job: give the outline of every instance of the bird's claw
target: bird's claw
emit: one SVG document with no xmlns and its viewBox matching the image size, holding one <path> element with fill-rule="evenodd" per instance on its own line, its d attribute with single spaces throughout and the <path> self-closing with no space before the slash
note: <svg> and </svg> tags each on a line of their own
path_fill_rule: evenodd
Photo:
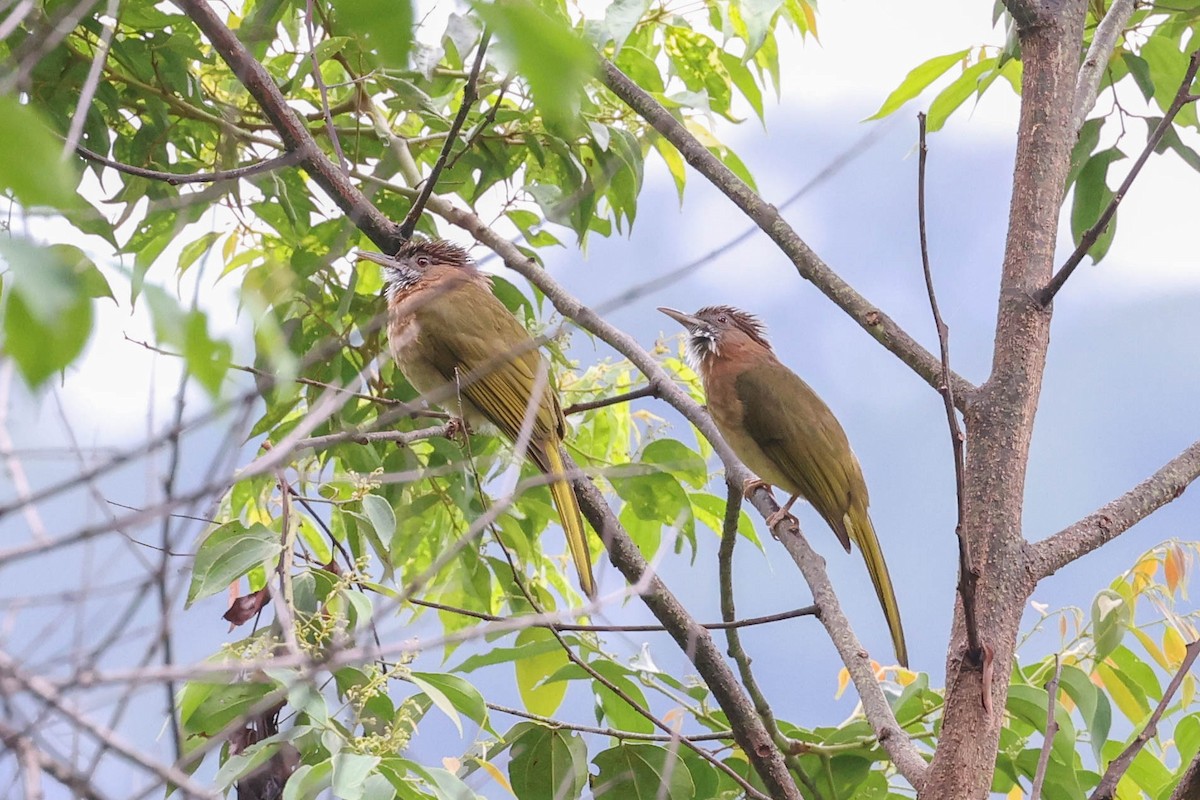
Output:
<svg viewBox="0 0 1200 800">
<path fill-rule="evenodd" d="M 787 508 L 781 508 L 766 518 L 766 526 L 774 533 L 775 526 L 781 521 L 786 519 L 790 520 L 793 524 L 798 524 L 798 520 L 790 512 Z"/>
<path fill-rule="evenodd" d="M 471 427 L 467 421 L 460 417 L 451 417 L 446 426 L 446 437 L 453 440 L 465 441 L 468 435 L 472 433 Z"/>
<path fill-rule="evenodd" d="M 760 488 L 765 488 L 770 492 L 771 486 L 767 482 L 757 478 L 749 478 L 744 481 L 743 488 L 743 495 L 748 501 L 752 494 Z"/>
</svg>

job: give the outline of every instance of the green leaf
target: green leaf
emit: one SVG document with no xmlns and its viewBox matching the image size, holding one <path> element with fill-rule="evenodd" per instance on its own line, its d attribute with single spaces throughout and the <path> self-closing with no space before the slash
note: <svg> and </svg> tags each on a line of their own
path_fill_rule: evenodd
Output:
<svg viewBox="0 0 1200 800">
<path fill-rule="evenodd" d="M 14 289 L 10 294 L 4 318 L 4 349 L 13 359 L 28 385 L 35 388 L 74 361 L 82 351 L 90 335 L 93 321 L 91 303 L 85 298 L 78 298 L 74 304 L 66 309 L 62 317 L 54 323 L 46 323 L 31 310 L 23 293 Z"/>
<path fill-rule="evenodd" d="M 66 245 L 41 246 L 27 239 L 0 239 L 0 255 L 10 268 L 13 278 L 8 291 L 8 309 L 4 319 L 3 350 L 13 358 L 26 382 L 34 388 L 73 362 L 83 350 L 90 336 L 93 323 L 92 298 L 113 297 L 108 283 L 92 261 L 77 247 Z"/>
<path fill-rule="evenodd" d="M 918 95 L 934 81 L 956 64 L 966 58 L 971 50 L 965 49 L 957 52 L 932 58 L 911 70 L 900 84 L 886 99 L 878 111 L 866 119 L 873 120 L 887 116 Z"/>
<path fill-rule="evenodd" d="M 646 446 L 640 459 L 644 463 L 658 465 L 666 471 L 687 482 L 694 488 L 702 488 L 707 484 L 709 475 L 706 463 L 701 456 L 678 440 L 670 439 L 658 439 Z"/>
<path fill-rule="evenodd" d="M 187 735 L 213 736 L 222 733 L 230 723 L 241 717 L 273 691 L 275 687 L 268 683 L 231 683 L 213 684 L 192 682 L 187 685 L 182 693 L 180 705 L 180 717 L 182 729 Z"/>
<path fill-rule="evenodd" d="M 649 7 L 649 0 L 614 0 L 606 9 L 603 21 L 595 25 L 592 39 L 599 48 L 611 41 L 614 45 L 614 55 L 619 54 L 623 46 Z"/>
<path fill-rule="evenodd" d="M 1095 685 L 1087 674 L 1074 665 L 1063 665 L 1060 677 L 1060 685 L 1079 709 L 1090 736 L 1092 746 L 1096 759 L 1100 762 L 1102 747 L 1108 736 L 1111 724 L 1111 706 L 1107 697 Z"/>
<path fill-rule="evenodd" d="M 481 726 L 486 728 L 488 724 L 488 713 L 485 701 L 481 693 L 469 682 L 458 676 L 442 673 L 414 672 L 410 674 L 415 683 L 437 704 L 437 699 L 431 691 L 439 693 L 449 706 L 449 711 L 442 709 L 449 715 L 453 714 L 453 719 L 457 720 L 457 713 L 460 712 Z M 456 721 L 456 726 L 462 729 Z"/>
<path fill-rule="evenodd" d="M 314 765 L 305 764 L 299 767 L 289 778 L 282 794 L 282 800 L 311 800 L 331 786 L 333 768 L 331 760 L 327 759 Z"/>
<path fill-rule="evenodd" d="M 8 156 L 0 160 L 0 193 L 10 189 L 14 197 L 24 206 L 50 206 L 61 209 L 72 209 L 82 205 L 76 190 L 78 178 L 73 155 L 70 161 L 61 158 L 64 143 L 43 120 L 41 112 L 27 105 L 23 105 L 12 95 L 0 96 L 0 141 L 4 142 Z"/>
<path fill-rule="evenodd" d="M 363 510 L 380 541 L 384 543 L 392 542 L 397 532 L 397 523 L 394 511 L 389 502 L 381 496 L 373 494 L 367 494 L 362 499 Z M 387 562 L 381 555 L 381 559 Z"/>
<path fill-rule="evenodd" d="M 333 0 L 339 33 L 355 33 L 355 38 L 376 51 L 385 65 L 395 68 L 406 68 L 412 42 L 413 10 L 411 0 Z"/>
<path fill-rule="evenodd" d="M 518 645 L 550 641 L 555 647 L 544 652 L 514 661 L 514 667 L 519 692 L 526 709 L 531 712 L 543 716 L 552 716 L 560 706 L 567 690 L 566 682 L 547 683 L 543 679 L 568 663 L 567 657 L 550 632 L 539 628 L 527 628 L 519 633 L 516 640 Z"/>
<path fill-rule="evenodd" d="M 192 578 L 185 607 L 192 605 L 195 601 L 224 590 L 233 582 L 264 562 L 275 557 L 282 549 L 279 535 L 257 522 L 248 528 L 238 521 L 232 521 L 213 530 L 201 543 L 195 559 Z"/>
<path fill-rule="evenodd" d="M 1107 184 L 1107 170 L 1112 163 L 1126 157 L 1114 147 L 1094 154 L 1082 167 L 1075 182 L 1071 219 L 1073 241 L 1078 246 L 1085 232 L 1095 225 L 1115 195 Z M 1115 214 L 1089 251 L 1094 263 L 1101 260 L 1111 245 L 1115 234 L 1117 218 Z"/>
<path fill-rule="evenodd" d="M 593 762 L 600 770 L 593 782 L 596 800 L 695 800 L 695 788 L 689 771 L 677 754 L 663 747 L 644 744 L 622 744 L 597 754 Z"/>
<path fill-rule="evenodd" d="M 1128 603 L 1113 590 L 1105 589 L 1097 594 L 1091 607 L 1092 634 L 1095 645 L 1095 658 L 1098 663 L 1102 661 L 1118 647 L 1128 627 L 1131 617 L 1131 610 Z"/>
<path fill-rule="evenodd" d="M 986 58 L 969 67 L 955 80 L 933 99 L 929 107 L 927 125 L 928 132 L 932 133 L 941 129 L 952 112 L 956 109 L 969 97 L 979 89 L 980 80 L 984 73 L 996 66 L 997 58 Z"/>
<path fill-rule="evenodd" d="M 331 787 L 333 795 L 341 800 L 360 800 L 363 796 L 364 782 L 380 762 L 380 757 L 348 752 L 339 752 L 331 758 Z"/>
<path fill-rule="evenodd" d="M 772 29 L 775 15 L 784 2 L 781 0 L 740 0 L 738 8 L 747 30 L 747 42 L 743 60 L 750 60 L 762 46 L 768 34 Z"/>
<path fill-rule="evenodd" d="M 595 73 L 597 66 L 594 50 L 583 41 L 562 16 L 551 16 L 527 0 L 503 0 L 495 3 L 475 5 L 477 12 L 496 33 L 501 47 L 514 59 L 518 72 L 528 81 L 535 105 L 548 127 L 554 130 L 570 131 L 578 128 L 578 116 L 585 86 Z"/>
<path fill-rule="evenodd" d="M 525 721 L 513 727 L 505 738 L 511 742 L 511 758 L 508 769 L 513 792 L 519 800 L 573 800 L 580 797 L 588 781 L 586 744 L 577 733 Z"/>
</svg>

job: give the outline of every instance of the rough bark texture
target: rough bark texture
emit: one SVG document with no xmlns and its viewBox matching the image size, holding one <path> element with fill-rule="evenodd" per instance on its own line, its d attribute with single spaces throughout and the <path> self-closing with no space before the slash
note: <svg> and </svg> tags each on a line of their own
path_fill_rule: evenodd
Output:
<svg viewBox="0 0 1200 800">
<path fill-rule="evenodd" d="M 1085 8 L 1083 0 L 1009 5 L 1020 26 L 1024 69 L 1021 111 L 1007 245 L 1004 257 L 992 373 L 971 399 L 965 414 L 967 450 L 964 530 L 979 577 L 976 600 L 982 642 L 993 654 L 990 686 L 983 686 L 984 672 L 968 658 L 961 606 L 956 611 L 946 668 L 947 682 L 943 734 L 920 796 L 932 800 L 973 800 L 986 797 L 990 787 L 1015 643 L 1022 610 L 1036 582 L 1026 569 L 1022 521 L 1023 494 L 1030 441 L 1049 340 L 1050 310 L 1040 308 L 1034 296 L 1051 277 L 1059 213 L 1074 135 L 1071 120 Z M 990 692 L 990 705 L 983 702 L 984 691 Z"/>
</svg>

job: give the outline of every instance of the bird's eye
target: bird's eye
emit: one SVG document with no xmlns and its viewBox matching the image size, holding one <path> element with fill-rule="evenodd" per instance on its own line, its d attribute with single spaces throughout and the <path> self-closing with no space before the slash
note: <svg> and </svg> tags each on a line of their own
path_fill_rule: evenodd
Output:
<svg viewBox="0 0 1200 800">
<path fill-rule="evenodd" d="M 428 267 L 430 264 L 430 259 L 426 256 L 419 256 L 416 260 L 416 264 L 421 267 Z"/>
<path fill-rule="evenodd" d="M 718 323 L 724 324 L 728 322 L 728 318 L 724 315 L 720 315 L 717 319 Z"/>
</svg>

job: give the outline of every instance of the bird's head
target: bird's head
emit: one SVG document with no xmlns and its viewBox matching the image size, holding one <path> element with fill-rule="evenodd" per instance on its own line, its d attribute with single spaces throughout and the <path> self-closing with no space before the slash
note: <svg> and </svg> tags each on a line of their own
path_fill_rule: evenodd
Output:
<svg viewBox="0 0 1200 800">
<path fill-rule="evenodd" d="M 719 356 L 723 350 L 735 345 L 753 343 L 769 350 L 765 327 L 754 315 L 729 306 L 720 305 L 703 307 L 692 315 L 665 307 L 659 307 L 659 311 L 676 320 L 689 332 L 689 352 L 693 360 L 699 364 L 711 357 Z"/>
<path fill-rule="evenodd" d="M 403 244 L 393 256 L 367 251 L 357 251 L 357 258 L 382 265 L 384 271 L 385 291 L 389 299 L 413 287 L 424 280 L 436 280 L 439 273 L 448 270 L 474 270 L 473 261 L 465 249 L 449 241 L 438 239 L 431 240 L 420 237 L 413 237 Z"/>
</svg>

